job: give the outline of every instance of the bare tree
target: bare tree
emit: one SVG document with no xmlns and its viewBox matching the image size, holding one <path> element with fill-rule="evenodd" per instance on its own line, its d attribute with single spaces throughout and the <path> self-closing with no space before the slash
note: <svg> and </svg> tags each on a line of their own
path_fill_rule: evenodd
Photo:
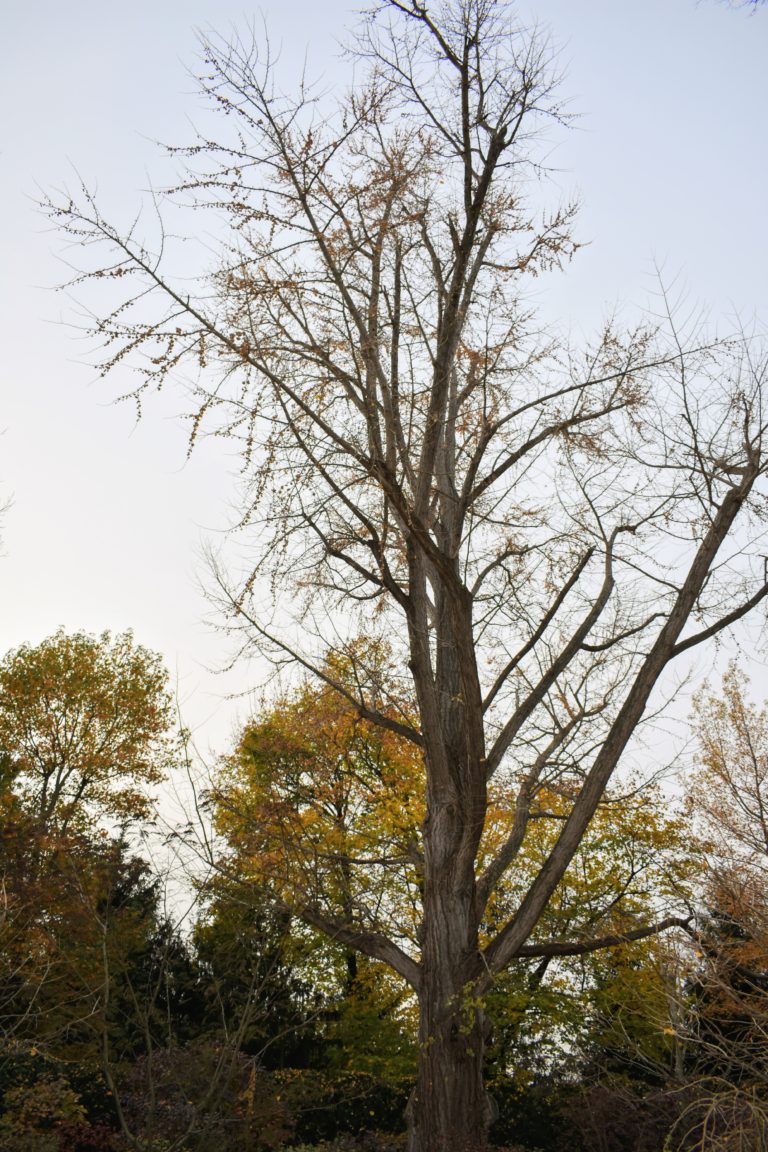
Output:
<svg viewBox="0 0 768 1152">
<path fill-rule="evenodd" d="M 341 913 L 321 890 L 297 893 L 293 911 L 337 940 L 391 965 L 413 988 L 420 1007 L 420 1068 L 410 1110 L 411 1148 L 446 1151 L 483 1148 L 491 1113 L 483 1085 L 484 991 L 509 964 L 578 953 L 649 935 L 680 918 L 662 916 L 656 924 L 580 924 L 569 939 L 547 939 L 538 926 L 657 688 L 663 704 L 670 664 L 755 609 L 768 592 L 759 550 L 765 474 L 764 365 L 746 345 L 692 346 L 670 328 L 607 326 L 591 348 L 571 353 L 541 329 L 523 294 L 528 277 L 553 272 L 573 256 L 573 205 L 537 212 L 530 199 L 544 188 L 536 161 L 536 135 L 562 119 L 547 41 L 516 26 L 510 9 L 486 0 L 449 0 L 424 7 L 409 0 L 382 0 L 367 18 L 357 43 L 355 83 L 337 103 L 304 82 L 295 97 L 281 93 L 263 37 L 206 42 L 202 85 L 229 128 L 220 142 L 203 135 L 185 151 L 186 174 L 168 195 L 171 205 L 207 210 L 225 230 L 212 272 L 194 287 L 169 269 L 174 240 L 169 227 L 157 244 L 111 225 L 86 189 L 49 206 L 77 246 L 96 245 L 97 263 L 83 270 L 101 293 L 92 329 L 105 344 L 104 372 L 131 356 L 141 374 L 136 400 L 187 365 L 197 367 L 192 442 L 205 420 L 241 446 L 246 489 L 242 519 L 255 560 L 239 584 L 221 575 L 222 594 L 246 642 L 325 681 L 353 703 L 361 716 L 412 744 L 424 758 L 426 816 L 409 866 L 416 868 L 420 915 L 415 943 L 391 930 L 392 908 L 362 901 Z M 359 632 L 388 637 L 398 657 L 393 688 L 351 640 Z M 535 876 L 513 884 L 522 846 L 542 822 L 553 832 Z M 488 918 L 497 890 L 506 884 L 515 904 L 500 922 Z M 336 679 L 324 654 L 345 645 L 352 673 Z M 504 835 L 488 840 L 489 788 L 504 819 Z M 395 861 L 350 858 L 349 870 L 394 867 Z M 104 299 L 127 284 L 135 286 L 105 315 Z M 563 800 L 556 811 L 541 800 L 554 792 Z"/>
</svg>

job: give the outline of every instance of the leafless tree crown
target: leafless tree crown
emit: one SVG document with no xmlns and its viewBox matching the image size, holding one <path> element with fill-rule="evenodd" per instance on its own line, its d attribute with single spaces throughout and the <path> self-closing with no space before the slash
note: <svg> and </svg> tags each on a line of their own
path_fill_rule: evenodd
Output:
<svg viewBox="0 0 768 1152">
<path fill-rule="evenodd" d="M 546 38 L 515 25 L 507 8 L 487 0 L 450 0 L 437 7 L 387 0 L 369 12 L 356 43 L 354 85 L 338 101 L 306 82 L 291 96 L 281 92 L 268 45 L 261 36 L 205 42 L 202 86 L 229 126 L 223 141 L 201 137 L 177 153 L 187 170 L 166 201 L 190 208 L 193 235 L 210 216 L 223 238 L 205 280 L 191 285 L 167 267 L 173 236 L 153 246 L 107 222 L 87 190 L 50 206 L 79 247 L 96 244 L 100 262 L 82 275 L 104 292 L 135 286 L 92 326 L 105 347 L 105 372 L 128 356 L 143 375 L 135 397 L 186 370 L 196 378 L 192 441 L 206 424 L 241 446 L 246 499 L 241 513 L 256 558 L 241 584 L 220 580 L 234 619 L 260 648 L 329 678 L 323 648 L 342 646 L 361 631 L 386 637 L 400 651 L 401 694 L 384 685 L 360 646 L 347 646 L 356 674 L 336 686 L 365 716 L 419 745 L 426 758 L 431 835 L 450 821 L 454 878 L 475 876 L 489 785 L 508 811 L 508 827 L 477 879 L 475 916 L 516 860 L 545 787 L 573 800 L 551 856 L 507 923 L 486 948 L 483 971 L 496 972 L 524 947 L 593 814 L 660 677 L 673 658 L 716 634 L 761 602 L 767 591 L 760 539 L 764 514 L 765 366 L 749 344 L 699 341 L 668 323 L 606 326 L 591 346 L 573 350 L 542 328 L 526 294 L 531 279 L 563 267 L 575 252 L 572 203 L 538 212 L 532 201 L 546 188 L 536 159 L 541 133 L 567 119 L 553 77 L 553 53 Z M 414 962 L 377 942 L 375 916 L 362 909 L 355 933 L 417 984 Z"/>
</svg>

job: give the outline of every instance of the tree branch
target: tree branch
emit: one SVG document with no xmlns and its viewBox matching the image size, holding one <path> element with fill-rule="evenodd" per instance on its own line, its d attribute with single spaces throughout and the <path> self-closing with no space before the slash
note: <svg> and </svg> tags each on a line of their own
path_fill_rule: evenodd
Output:
<svg viewBox="0 0 768 1152">
<path fill-rule="evenodd" d="M 687 930 L 693 920 L 692 916 L 685 918 L 671 916 L 653 924 L 621 933 L 616 933 L 596 938 L 572 942 L 558 941 L 545 941 L 538 944 L 523 945 L 514 954 L 515 958 L 549 958 L 581 955 L 631 942 L 641 940 L 660 933 L 675 926 Z"/>
<path fill-rule="evenodd" d="M 418 992 L 421 984 L 421 969 L 419 964 L 405 953 L 401 948 L 382 934 L 369 932 L 340 923 L 322 913 L 311 905 L 305 905 L 291 910 L 307 923 L 321 931 L 331 939 L 356 949 L 373 958 L 388 964 L 396 971 Z"/>
</svg>

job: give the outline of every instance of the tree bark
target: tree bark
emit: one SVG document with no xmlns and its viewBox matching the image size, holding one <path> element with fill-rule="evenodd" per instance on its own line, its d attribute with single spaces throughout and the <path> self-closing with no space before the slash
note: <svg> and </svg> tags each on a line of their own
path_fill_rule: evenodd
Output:
<svg viewBox="0 0 768 1152">
<path fill-rule="evenodd" d="M 426 976 L 424 990 L 420 998 L 420 1047 L 417 1083 L 408 1106 L 408 1152 L 480 1152 L 487 1147 L 491 1110 L 483 1080 L 483 1067 L 487 1025 L 481 1007 L 473 998 L 471 988 L 452 991 L 451 973 L 447 964 L 442 964 L 443 971 Z"/>
<path fill-rule="evenodd" d="M 471 806 L 467 806 L 467 794 L 452 792 L 431 802 L 424 830 L 425 856 L 425 878 L 420 995 L 419 1056 L 417 1083 L 408 1108 L 409 1152 L 481 1152 L 487 1145 L 490 1110 L 483 1079 L 486 1021 L 476 991 L 479 961 L 478 919 L 473 859 L 477 836 Z"/>
</svg>

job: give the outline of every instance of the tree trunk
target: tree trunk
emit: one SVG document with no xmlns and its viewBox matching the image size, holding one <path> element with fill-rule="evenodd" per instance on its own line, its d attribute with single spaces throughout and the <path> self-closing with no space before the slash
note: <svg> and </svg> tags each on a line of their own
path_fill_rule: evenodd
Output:
<svg viewBox="0 0 768 1152">
<path fill-rule="evenodd" d="M 425 879 L 422 939 L 422 975 L 419 993 L 419 1061 L 417 1083 L 408 1108 L 409 1139 L 408 1152 L 480 1152 L 487 1147 L 490 1110 L 483 1084 L 483 1069 L 486 1021 L 474 991 L 478 976 L 479 948 L 474 875 L 471 863 L 477 838 L 455 796 L 433 804 L 425 826 Z"/>
<path fill-rule="evenodd" d="M 469 998 L 457 994 L 448 1000 L 427 990 L 420 1000 L 420 1051 L 417 1083 L 408 1106 L 408 1152 L 481 1152 L 487 1147 L 491 1108 L 483 1083 L 483 1063 L 485 1040 L 485 1019 L 481 1009 Z"/>
</svg>

